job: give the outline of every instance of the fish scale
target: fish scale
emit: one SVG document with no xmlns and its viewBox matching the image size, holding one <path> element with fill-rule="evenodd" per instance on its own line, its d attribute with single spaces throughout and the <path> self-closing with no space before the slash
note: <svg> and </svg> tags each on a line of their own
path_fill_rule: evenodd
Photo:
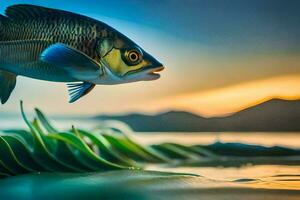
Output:
<svg viewBox="0 0 300 200">
<path fill-rule="evenodd" d="M 70 103 L 74 102 L 92 90 L 96 84 L 112 85 L 147 80 L 155 80 L 159 78 L 159 75 L 153 72 L 163 69 L 163 65 L 127 37 L 111 27 L 100 21 L 84 16 L 66 11 L 31 5 L 20 4 L 8 7 L 5 11 L 5 16 L 0 15 L 0 89 L 4 92 L 0 92 L 0 100 L 2 104 L 7 101 L 16 84 L 16 79 L 17 75 L 43 80 L 57 82 L 83 82 L 81 83 L 76 83 L 76 90 L 69 89 Z"/>
<path fill-rule="evenodd" d="M 32 40 L 30 41 L 17 41 L 1 42 L 1 47 L 0 52 L 1 50 L 0 64 L 2 68 L 13 73 L 23 74 L 27 74 L 27 76 L 34 78 L 38 74 L 42 72 L 47 73 L 48 80 L 60 82 L 70 81 L 71 82 L 76 80 L 69 77 L 64 76 L 65 71 L 59 70 L 51 65 L 40 61 L 40 55 L 44 49 L 48 47 L 52 43 L 46 41 L 42 42 L 38 40 Z M 11 67 L 13 66 L 17 66 L 22 64 L 22 67 Z"/>
<path fill-rule="evenodd" d="M 10 23 L 6 24 L 6 33 L 8 40 L 14 41 L 15 40 L 46 40 L 57 44 L 57 42 L 66 44 L 78 50 L 83 52 L 89 56 L 94 59 L 99 57 L 98 53 L 95 47 L 97 44 L 99 36 L 96 31 L 101 28 L 95 24 L 92 25 L 90 22 L 83 23 L 82 21 L 76 21 L 76 19 L 71 20 L 58 18 L 54 21 L 49 22 L 49 20 L 12 20 Z M 93 25 L 95 30 L 92 29 Z"/>
<path fill-rule="evenodd" d="M 54 14 L 43 17 L 35 16 L 39 14 L 32 14 L 32 17 L 22 16 L 13 16 L 9 9 L 5 12 L 10 20 L 6 20 L 5 29 L 6 40 L 12 41 L 27 40 L 40 40 L 49 41 L 49 45 L 57 43 L 64 43 L 84 53 L 93 59 L 99 62 L 100 58 L 98 46 L 98 41 L 101 34 L 101 30 L 104 26 L 91 19 L 83 17 L 70 17 L 67 15 L 55 15 L 55 17 L 47 17 Z M 42 49 L 38 48 L 36 50 L 33 44 L 32 49 L 27 49 L 36 52 L 35 63 L 40 65 L 39 58 L 39 54 L 43 52 L 48 46 L 44 46 Z M 37 65 L 35 68 L 33 63 L 28 61 L 28 64 L 23 64 L 21 68 L 39 69 Z M 59 77 L 54 77 L 50 80 L 59 81 L 69 81 L 74 79 L 62 79 Z M 49 68 L 50 66 L 46 65 L 41 67 Z M 23 69 L 25 74 L 29 69 Z M 34 77 L 34 73 L 30 75 Z M 55 11 L 58 12 L 65 12 L 63 11 Z"/>
</svg>

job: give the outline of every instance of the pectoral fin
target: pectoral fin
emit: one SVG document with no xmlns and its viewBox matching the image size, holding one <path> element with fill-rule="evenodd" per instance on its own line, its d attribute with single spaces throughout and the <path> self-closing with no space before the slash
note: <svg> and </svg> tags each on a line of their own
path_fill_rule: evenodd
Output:
<svg viewBox="0 0 300 200">
<path fill-rule="evenodd" d="M 0 70 L 0 99 L 2 104 L 5 104 L 9 98 L 11 93 L 15 87 L 16 83 L 16 75 L 12 73 L 6 71 Z"/>
<path fill-rule="evenodd" d="M 77 83 L 67 84 L 70 98 L 69 103 L 72 103 L 76 101 L 90 92 L 95 86 L 95 84 L 84 82 L 82 83 Z"/>
<path fill-rule="evenodd" d="M 86 81 L 93 80 L 97 78 L 101 75 L 101 68 L 99 64 L 85 54 L 69 46 L 59 43 L 50 46 L 42 52 L 40 59 L 45 62 L 51 64 L 55 65 L 62 68 L 74 78 L 79 80 Z"/>
</svg>

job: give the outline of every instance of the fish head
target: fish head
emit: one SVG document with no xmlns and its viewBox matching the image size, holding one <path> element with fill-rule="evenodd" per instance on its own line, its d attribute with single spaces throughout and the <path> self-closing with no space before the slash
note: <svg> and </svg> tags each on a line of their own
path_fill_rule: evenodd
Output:
<svg viewBox="0 0 300 200">
<path fill-rule="evenodd" d="M 132 41 L 123 35 L 122 35 L 118 37 L 113 39 L 109 39 L 102 41 L 100 55 L 101 53 L 101 62 L 110 72 L 112 74 L 117 77 L 119 82 L 127 82 L 146 81 L 155 80 L 160 78 L 160 74 L 156 73 L 164 69 L 164 66 L 157 60 Z"/>
</svg>

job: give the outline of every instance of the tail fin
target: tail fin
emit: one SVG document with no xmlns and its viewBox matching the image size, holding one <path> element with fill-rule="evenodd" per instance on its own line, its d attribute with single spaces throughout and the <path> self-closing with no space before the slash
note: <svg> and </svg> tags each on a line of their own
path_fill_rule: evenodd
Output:
<svg viewBox="0 0 300 200">
<path fill-rule="evenodd" d="M 7 17 L 4 16 L 0 14 L 0 41 L 5 41 L 6 40 L 5 33 L 4 35 L 5 32 L 4 33 L 5 30 L 5 24 L 7 20 Z"/>
<path fill-rule="evenodd" d="M 0 70 L 0 99 L 2 104 L 5 104 L 9 98 L 11 93 L 14 89 L 16 84 L 16 75 L 12 73 L 6 71 Z"/>
</svg>

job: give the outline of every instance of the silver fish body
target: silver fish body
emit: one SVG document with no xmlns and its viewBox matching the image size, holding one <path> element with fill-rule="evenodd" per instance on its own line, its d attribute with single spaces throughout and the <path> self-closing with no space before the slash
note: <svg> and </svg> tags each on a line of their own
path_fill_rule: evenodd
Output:
<svg viewBox="0 0 300 200">
<path fill-rule="evenodd" d="M 7 17 L 2 16 L 1 25 L 1 34 L 0 38 L 1 42 L 1 58 L 6 60 L 7 63 L 13 63 L 9 69 L 7 66 L 6 70 L 12 71 L 14 73 L 27 76 L 34 78 L 52 81 L 66 82 L 75 81 L 74 78 L 61 76 L 61 72 L 55 68 L 51 69 L 51 65 L 39 62 L 39 55 L 51 44 L 60 43 L 66 44 L 84 53 L 93 59 L 98 61 L 100 60 L 101 42 L 106 38 L 113 38 L 115 30 L 103 23 L 99 21 L 83 16 L 64 11 L 56 10 L 36 6 L 18 5 L 7 8 L 5 13 Z M 45 76 L 41 73 L 33 73 L 38 71 L 44 72 Z M 32 43 L 26 42 L 33 40 L 37 42 Z M 9 41 L 19 41 L 16 44 Z M 22 44 L 20 41 L 26 41 Z M 5 57 L 10 54 L 12 56 Z"/>
<path fill-rule="evenodd" d="M 15 80 L 17 75 L 43 80 L 58 82 L 83 82 L 79 84 L 72 84 L 69 91 L 71 98 L 70 102 L 74 102 L 92 90 L 96 84 L 106 84 L 110 85 L 147 80 L 154 80 L 160 77 L 156 72 L 160 71 L 165 67 L 159 62 L 128 38 L 103 22 L 84 16 L 66 11 L 30 5 L 14 5 L 7 8 L 5 12 L 5 16 L 0 15 L 0 98 L 2 103 L 5 103 L 15 86 Z"/>
</svg>

